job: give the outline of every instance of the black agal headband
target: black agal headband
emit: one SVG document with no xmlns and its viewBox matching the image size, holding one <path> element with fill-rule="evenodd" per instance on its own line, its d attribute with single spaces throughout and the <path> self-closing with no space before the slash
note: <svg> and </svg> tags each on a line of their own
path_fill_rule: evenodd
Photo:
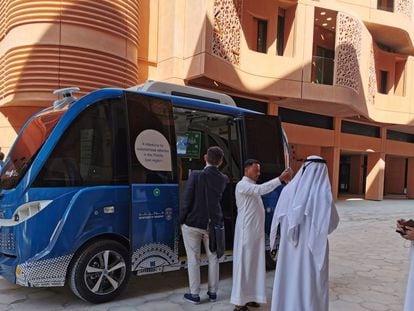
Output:
<svg viewBox="0 0 414 311">
<path fill-rule="evenodd" d="M 321 163 L 325 164 L 327 163 L 325 159 L 313 158 L 315 159 L 308 159 L 304 160 L 304 163 L 309 162 L 303 166 L 302 171 L 302 176 L 304 172 L 306 168 L 306 167 L 312 163 Z"/>
</svg>

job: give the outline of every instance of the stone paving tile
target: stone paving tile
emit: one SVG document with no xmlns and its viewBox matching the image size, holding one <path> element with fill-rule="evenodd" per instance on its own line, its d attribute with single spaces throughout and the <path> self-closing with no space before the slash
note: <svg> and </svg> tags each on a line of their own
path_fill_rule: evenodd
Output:
<svg viewBox="0 0 414 311">
<path fill-rule="evenodd" d="M 395 232 L 395 220 L 399 218 L 414 218 L 414 201 L 406 200 L 386 200 L 378 202 L 359 200 L 339 201 L 337 205 L 341 220 L 339 227 L 330 237 L 330 311 L 397 311 L 402 310 L 408 271 L 408 245 Z M 202 278 L 203 284 L 201 292 L 202 303 L 196 306 L 185 302 L 182 297 L 187 290 L 187 271 L 179 271 L 157 275 L 151 275 L 140 277 L 132 277 L 124 293 L 115 301 L 100 305 L 92 305 L 80 300 L 73 295 L 68 288 L 24 288 L 11 284 L 0 277 L 0 311 L 25 310 L 41 310 L 144 311 L 150 310 L 185 311 L 213 311 L 232 310 L 229 300 L 231 292 L 231 264 L 222 264 L 221 269 L 221 277 L 218 301 L 214 303 L 208 302 L 206 294 L 206 269 L 202 268 Z M 266 280 L 268 303 L 256 311 L 269 310 L 274 272 L 268 271 Z"/>
<path fill-rule="evenodd" d="M 365 308 L 364 308 L 357 303 L 350 302 L 338 300 L 330 303 L 330 310 L 341 311 L 365 311 L 370 310 Z"/>
</svg>

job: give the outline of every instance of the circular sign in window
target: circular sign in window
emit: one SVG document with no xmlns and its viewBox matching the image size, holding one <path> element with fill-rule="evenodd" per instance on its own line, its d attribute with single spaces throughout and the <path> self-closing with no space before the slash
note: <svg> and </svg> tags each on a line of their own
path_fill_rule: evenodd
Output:
<svg viewBox="0 0 414 311">
<path fill-rule="evenodd" d="M 156 130 L 149 129 L 141 132 L 137 137 L 135 141 L 135 153 L 138 160 L 144 167 L 150 170 L 155 171 L 172 171 L 171 154 L 171 150 L 170 145 L 167 140 L 165 136 Z"/>
</svg>

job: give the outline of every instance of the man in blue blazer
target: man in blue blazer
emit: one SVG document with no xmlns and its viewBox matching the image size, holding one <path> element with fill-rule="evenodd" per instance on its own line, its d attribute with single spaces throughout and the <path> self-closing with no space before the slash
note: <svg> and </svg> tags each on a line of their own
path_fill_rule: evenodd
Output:
<svg viewBox="0 0 414 311">
<path fill-rule="evenodd" d="M 219 277 L 219 263 L 216 253 L 211 252 L 209 246 L 209 237 L 208 226 L 224 226 L 222 209 L 220 204 L 222 196 L 228 182 L 227 176 L 220 172 L 218 168 L 222 163 L 224 154 L 221 148 L 215 146 L 209 148 L 204 158 L 206 165 L 203 170 L 193 171 L 190 175 L 184 190 L 180 212 L 180 220 L 187 257 L 190 293 L 184 294 L 184 299 L 192 303 L 196 304 L 200 303 L 200 266 L 201 242 L 203 240 L 209 263 L 208 268 L 208 290 L 207 294 L 210 301 L 216 301 Z"/>
</svg>

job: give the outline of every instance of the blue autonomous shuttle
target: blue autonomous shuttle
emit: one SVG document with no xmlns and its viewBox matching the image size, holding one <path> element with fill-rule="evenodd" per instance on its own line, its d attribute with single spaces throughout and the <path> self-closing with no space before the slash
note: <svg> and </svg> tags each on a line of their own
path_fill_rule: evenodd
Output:
<svg viewBox="0 0 414 311">
<path fill-rule="evenodd" d="M 218 145 L 226 152 L 222 170 L 230 179 L 222 203 L 226 233 L 226 253 L 222 261 L 231 261 L 235 220 L 237 212 L 234 195 L 234 187 L 243 175 L 242 162 L 248 158 L 256 158 L 262 162 L 262 182 L 279 175 L 285 169 L 285 158 L 283 132 L 278 118 L 236 107 L 231 98 L 222 94 L 185 87 L 176 90 L 170 85 L 171 91 L 161 93 L 151 92 L 142 88 L 97 90 L 75 100 L 72 89 L 61 90 L 65 97 L 53 106 L 34 115 L 23 127 L 7 157 L 0 175 L 0 275 L 12 282 L 23 286 L 44 287 L 68 285 L 77 296 L 93 303 L 109 301 L 119 294 L 126 285 L 131 273 L 138 275 L 180 269 L 186 266 L 185 255 L 178 220 L 180 194 L 191 170 L 204 168 L 203 155 L 209 146 Z M 267 215 L 266 228 L 268 232 L 279 191 L 275 191 L 263 198 Z M 275 264 L 267 253 L 269 266 Z M 157 84 L 165 89 L 168 84 Z"/>
</svg>

